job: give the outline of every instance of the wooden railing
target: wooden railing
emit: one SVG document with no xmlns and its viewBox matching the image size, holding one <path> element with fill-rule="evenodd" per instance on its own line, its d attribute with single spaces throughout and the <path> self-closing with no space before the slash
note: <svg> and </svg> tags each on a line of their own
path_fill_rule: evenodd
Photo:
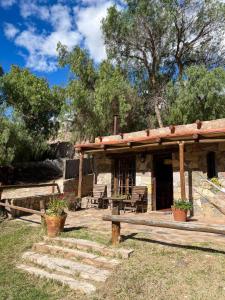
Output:
<svg viewBox="0 0 225 300">
<path fill-rule="evenodd" d="M 120 231 L 121 227 L 120 224 L 122 223 L 126 223 L 136 225 L 141 225 L 166 228 L 181 230 L 212 233 L 218 234 L 222 234 L 225 235 L 225 225 L 209 224 L 200 223 L 186 222 L 167 221 L 153 220 L 148 220 L 139 218 L 122 216 L 118 215 L 119 211 L 115 208 L 113 212 L 112 210 L 112 215 L 109 215 L 103 216 L 103 220 L 112 222 L 112 244 L 115 245 L 119 243 L 120 241 Z"/>
<path fill-rule="evenodd" d="M 54 182 L 52 183 L 34 184 L 10 185 L 0 185 L 0 206 L 7 208 L 13 209 L 29 213 L 38 215 L 43 216 L 45 212 L 45 201 L 41 196 L 40 199 L 40 211 L 27 208 L 19 206 L 13 205 L 6 203 L 3 202 L 2 195 L 4 188 L 5 190 L 14 189 L 30 188 L 39 187 L 52 187 L 52 188 L 51 192 L 53 196 L 55 193 L 55 186 L 57 190 L 57 194 L 61 194 L 61 192 L 58 184 Z"/>
</svg>

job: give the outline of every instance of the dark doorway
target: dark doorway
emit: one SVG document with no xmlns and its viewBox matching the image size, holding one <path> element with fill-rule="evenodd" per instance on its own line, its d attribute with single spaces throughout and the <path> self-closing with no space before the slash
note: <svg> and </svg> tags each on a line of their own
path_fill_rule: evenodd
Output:
<svg viewBox="0 0 225 300">
<path fill-rule="evenodd" d="M 172 154 L 161 154 L 157 155 L 154 155 L 153 160 L 153 174 L 155 185 L 155 206 L 156 210 L 159 210 L 171 208 L 171 205 L 173 205 L 173 177 L 172 158 Z"/>
</svg>

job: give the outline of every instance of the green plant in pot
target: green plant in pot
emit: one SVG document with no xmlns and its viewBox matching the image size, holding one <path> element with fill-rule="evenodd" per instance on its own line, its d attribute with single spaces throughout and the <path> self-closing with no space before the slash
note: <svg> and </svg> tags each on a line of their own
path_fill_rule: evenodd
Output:
<svg viewBox="0 0 225 300">
<path fill-rule="evenodd" d="M 172 206 L 172 210 L 174 218 L 175 221 L 186 222 L 187 220 L 187 212 L 193 208 L 192 204 L 186 200 L 180 199 L 175 201 L 174 200 L 174 205 Z"/>
<path fill-rule="evenodd" d="M 60 198 L 52 198 L 49 203 L 47 209 L 45 213 L 45 220 L 47 228 L 47 232 L 49 237 L 55 237 L 60 234 L 59 233 L 63 231 L 67 214 L 64 210 L 67 208 L 67 203 L 64 199 Z"/>
</svg>

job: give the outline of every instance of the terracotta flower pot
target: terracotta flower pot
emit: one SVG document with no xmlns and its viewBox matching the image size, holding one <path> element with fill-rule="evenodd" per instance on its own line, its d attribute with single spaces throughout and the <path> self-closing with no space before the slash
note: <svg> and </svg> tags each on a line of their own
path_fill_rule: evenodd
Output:
<svg viewBox="0 0 225 300">
<path fill-rule="evenodd" d="M 172 210 L 174 218 L 175 221 L 184 222 L 188 221 L 187 220 L 187 210 L 183 210 L 178 208 L 174 208 L 173 206 Z"/>
<path fill-rule="evenodd" d="M 47 227 L 47 233 L 49 237 L 55 237 L 60 234 L 59 233 L 63 231 L 65 222 L 67 216 L 66 212 L 64 215 L 60 216 L 53 216 L 45 215 L 45 219 Z"/>
</svg>

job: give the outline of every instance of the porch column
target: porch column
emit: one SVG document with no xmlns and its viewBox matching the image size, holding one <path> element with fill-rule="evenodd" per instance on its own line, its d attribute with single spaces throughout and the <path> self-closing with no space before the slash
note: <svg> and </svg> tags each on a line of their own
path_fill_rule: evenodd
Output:
<svg viewBox="0 0 225 300">
<path fill-rule="evenodd" d="M 184 141 L 180 142 L 179 143 L 179 160 L 180 176 L 180 180 L 181 194 L 181 198 L 182 200 L 186 199 L 185 185 L 185 181 L 184 164 Z"/>
<path fill-rule="evenodd" d="M 82 196 L 82 189 L 83 173 L 83 164 L 84 154 L 81 150 L 80 154 L 79 167 L 79 175 L 78 190 L 78 197 L 81 198 Z"/>
</svg>

